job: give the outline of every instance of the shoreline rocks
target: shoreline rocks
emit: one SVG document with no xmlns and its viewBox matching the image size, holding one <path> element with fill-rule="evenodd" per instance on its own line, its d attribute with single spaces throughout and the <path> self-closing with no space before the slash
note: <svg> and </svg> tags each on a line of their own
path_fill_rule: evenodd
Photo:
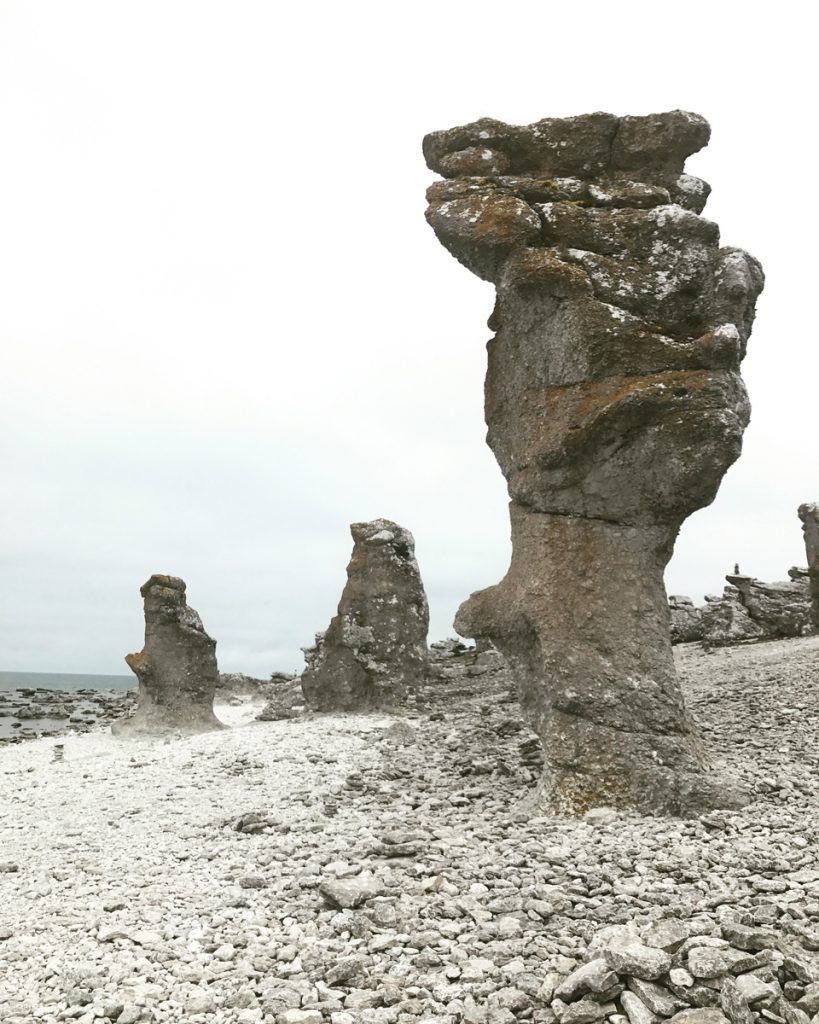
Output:
<svg viewBox="0 0 819 1024">
<path fill-rule="evenodd" d="M 0 690 L 0 745 L 14 744 L 44 736 L 56 737 L 68 734 L 86 732 L 97 726 L 111 724 L 136 705 L 136 692 L 132 690 L 98 690 L 86 688 L 75 690 L 59 690 L 40 687 L 34 688 L 21 687 L 13 690 Z"/>
</svg>

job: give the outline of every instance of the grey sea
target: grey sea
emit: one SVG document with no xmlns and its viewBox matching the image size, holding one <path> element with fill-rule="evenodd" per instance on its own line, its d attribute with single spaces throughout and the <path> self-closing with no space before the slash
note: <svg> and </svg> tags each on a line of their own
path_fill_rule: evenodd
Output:
<svg viewBox="0 0 819 1024">
<path fill-rule="evenodd" d="M 137 680 L 133 674 L 121 675 L 46 673 L 0 671 L 0 690 L 16 690 L 20 688 L 74 691 L 83 689 L 106 690 L 124 690 L 137 687 Z"/>
</svg>

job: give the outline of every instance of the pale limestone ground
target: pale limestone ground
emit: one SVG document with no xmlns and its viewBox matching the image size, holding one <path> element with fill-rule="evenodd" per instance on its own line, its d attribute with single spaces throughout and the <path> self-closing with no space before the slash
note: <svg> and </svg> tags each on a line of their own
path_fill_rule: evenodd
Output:
<svg viewBox="0 0 819 1024">
<path fill-rule="evenodd" d="M 225 904 L 227 889 L 240 876 L 258 869 L 256 849 L 224 837 L 223 824 L 245 810 L 273 806 L 296 830 L 305 825 L 305 804 L 290 799 L 299 787 L 324 788 L 366 760 L 366 735 L 380 724 L 378 719 L 344 719 L 335 726 L 324 720 L 300 723 L 254 723 L 256 708 L 246 705 L 239 708 L 217 707 L 217 715 L 233 729 L 175 741 L 117 741 L 108 731 L 65 737 L 65 763 L 52 763 L 54 740 L 42 739 L 0 750 L 2 793 L 0 800 L 0 860 L 18 863 L 18 873 L 0 873 L 0 927 L 8 925 L 14 936 L 0 945 L 0 966 L 5 955 L 13 957 L 5 980 L 0 969 L 0 1020 L 11 1019 L 7 1005 L 26 1004 L 19 1019 L 56 1020 L 59 1007 L 47 1005 L 49 990 L 61 992 L 67 965 L 90 965 L 106 957 L 106 967 L 138 961 L 143 948 L 130 942 L 100 944 L 95 932 L 116 924 L 157 933 L 145 945 L 161 951 L 167 930 L 178 932 L 184 950 L 197 950 L 199 939 Z M 140 999 L 146 983 L 141 970 L 110 987 L 120 1002 L 162 1002 L 159 991 Z M 229 911 L 227 917 L 241 917 L 266 943 L 273 935 L 263 914 Z M 103 903 L 122 900 L 122 910 L 104 912 Z M 323 760 L 331 751 L 338 760 L 328 764 Z M 309 762 L 310 755 L 321 758 L 317 766 Z M 43 980 L 53 971 L 51 984 Z"/>
<path fill-rule="evenodd" d="M 0 749 L 0 860 L 19 867 L 0 878 L 0 1021 L 102 1023 L 124 1006 L 119 1021 L 272 1022 L 300 1007 L 312 1021 L 401 1023 L 426 1018 L 457 1024 L 465 1006 L 490 1004 L 510 987 L 535 993 L 550 970 L 565 973 L 584 957 L 590 938 L 601 925 L 679 916 L 702 934 L 717 934 L 720 915 L 771 900 L 781 917 L 819 926 L 819 748 L 819 637 L 704 652 L 692 645 L 677 651 L 688 696 L 718 762 L 735 770 L 756 794 L 744 811 L 691 822 L 648 819 L 626 813 L 604 823 L 524 817 L 515 810 L 528 782 L 515 763 L 519 733 L 506 740 L 497 728 L 519 714 L 503 694 L 480 692 L 444 702 L 442 720 L 418 719 L 415 743 L 395 748 L 382 739 L 388 717 L 346 716 L 254 724 L 249 707 L 218 709 L 234 729 L 171 742 L 119 741 L 103 732 L 65 738 L 66 762 L 52 764 L 52 739 Z M 384 892 L 376 913 L 331 911 L 316 891 L 320 880 L 353 876 L 373 872 Z M 388 827 L 419 834 L 421 853 L 406 860 L 385 860 L 375 849 Z M 243 835 L 225 824 L 254 809 L 268 814 L 267 834 Z M 365 957 L 363 977 L 333 982 L 334 964 L 352 955 Z M 532 995 L 534 1024 L 552 1012 Z M 327 817 L 325 796 L 337 795 L 338 814 Z M 343 781 L 357 772 L 360 784 L 342 788 Z M 240 886 L 252 875 L 260 888 Z"/>
</svg>

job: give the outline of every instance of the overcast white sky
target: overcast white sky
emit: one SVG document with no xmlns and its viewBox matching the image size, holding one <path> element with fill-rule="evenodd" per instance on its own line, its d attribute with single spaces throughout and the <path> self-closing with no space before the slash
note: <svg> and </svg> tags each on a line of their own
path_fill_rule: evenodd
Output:
<svg viewBox="0 0 819 1024">
<path fill-rule="evenodd" d="M 819 498 L 816 403 L 819 368 L 815 323 L 815 55 L 802 4 L 630 3 L 456 2 L 283 4 L 253 0 L 23 0 L 0 3 L 0 478 L 4 485 L 0 525 L 0 669 L 127 673 L 121 657 L 142 644 L 140 585 L 153 571 L 180 575 L 218 646 L 220 668 L 258 674 L 301 666 L 300 649 L 333 615 L 345 577 L 351 521 L 386 515 L 412 530 L 432 609 L 431 638 L 449 635 L 455 607 L 471 591 L 501 579 L 509 557 L 505 483 L 483 438 L 482 383 L 493 291 L 448 256 L 425 223 L 423 134 L 489 115 L 517 123 L 602 109 L 621 114 L 689 108 L 712 121 L 712 143 L 687 166 L 714 186 L 705 214 L 720 223 L 724 243 L 743 246 L 762 260 L 768 277 L 744 370 L 754 409 L 743 456 L 729 473 L 715 503 L 685 524 L 667 578 L 670 591 L 700 596 L 720 589 L 734 561 L 759 578 L 776 579 L 805 557 L 795 506 Z"/>
</svg>

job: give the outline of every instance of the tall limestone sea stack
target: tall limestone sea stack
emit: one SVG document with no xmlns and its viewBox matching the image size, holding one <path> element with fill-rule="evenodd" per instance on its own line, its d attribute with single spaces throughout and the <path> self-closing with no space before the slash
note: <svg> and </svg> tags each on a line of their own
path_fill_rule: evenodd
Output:
<svg viewBox="0 0 819 1024">
<path fill-rule="evenodd" d="M 301 678 L 306 704 L 317 710 L 363 710 L 406 698 L 423 680 L 427 662 L 428 604 L 414 552 L 414 538 L 409 531 L 387 519 L 351 524 L 354 548 L 347 570 L 348 578 L 335 616 L 324 633 L 317 634 L 315 647 L 305 649 L 307 667 Z"/>
<path fill-rule="evenodd" d="M 488 441 L 507 480 L 511 500 L 512 562 L 504 581 L 466 600 L 455 621 L 461 635 L 490 638 L 511 663 L 522 697 L 542 741 L 546 760 L 538 803 L 551 812 L 576 814 L 601 805 L 686 814 L 739 799 L 728 782 L 712 775 L 675 676 L 663 573 L 684 518 L 712 501 L 725 472 L 738 456 L 750 409 L 739 371 L 764 278 L 759 263 L 740 249 L 720 247 L 718 226 L 700 216 L 709 191 L 707 183 L 684 173 L 685 159 L 708 143 L 709 124 L 699 115 L 677 111 L 634 118 L 597 113 L 515 127 L 490 119 L 426 136 L 423 147 L 428 166 L 446 179 L 430 186 L 427 218 L 442 244 L 470 270 L 496 287 L 485 391 Z"/>
<path fill-rule="evenodd" d="M 126 662 L 139 679 L 138 701 L 134 716 L 115 722 L 111 729 L 115 734 L 125 736 L 155 735 L 174 732 L 193 733 L 224 728 L 213 712 L 214 693 L 219 679 L 215 651 L 216 643 L 205 631 L 198 613 L 187 605 L 185 581 L 177 577 L 155 574 L 139 590 L 144 599 L 145 641 L 142 652 L 126 655 Z"/>
<path fill-rule="evenodd" d="M 803 526 L 807 559 L 811 598 L 811 608 L 813 625 L 815 629 L 819 630 L 819 503 L 806 503 L 799 506 L 798 514 Z"/>
</svg>

